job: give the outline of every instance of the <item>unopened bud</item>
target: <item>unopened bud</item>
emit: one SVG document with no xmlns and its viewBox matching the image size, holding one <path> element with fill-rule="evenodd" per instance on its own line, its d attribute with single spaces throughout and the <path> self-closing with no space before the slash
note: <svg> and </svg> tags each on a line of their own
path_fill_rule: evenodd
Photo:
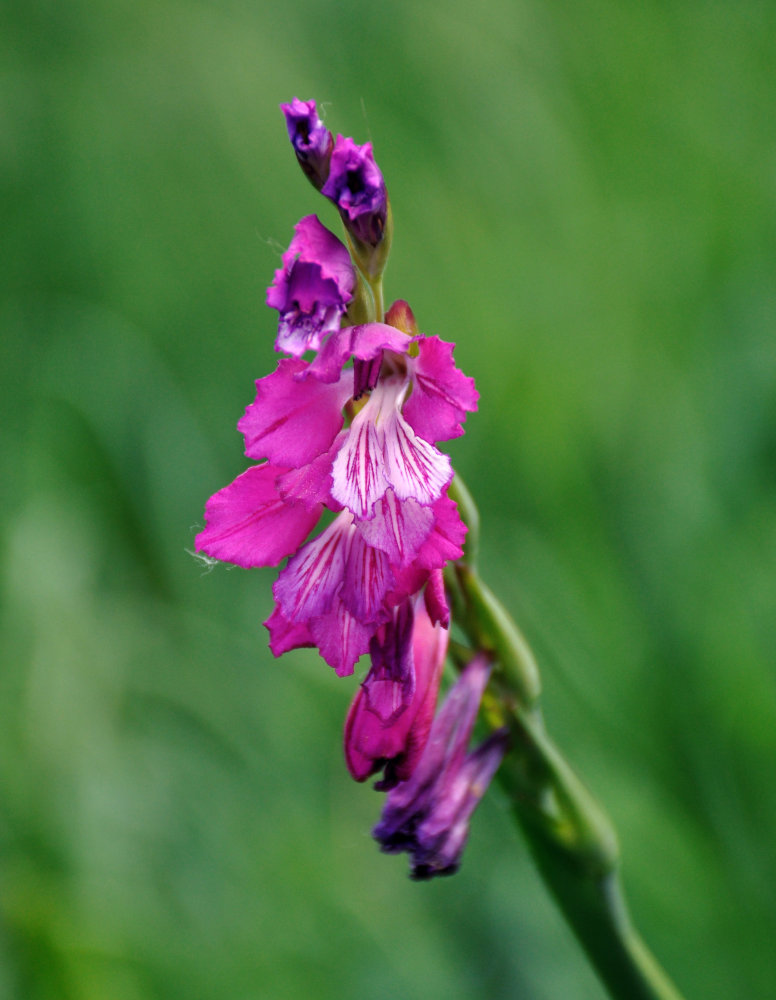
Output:
<svg viewBox="0 0 776 1000">
<path fill-rule="evenodd" d="M 321 190 L 329 175 L 329 166 L 333 145 L 333 137 L 318 116 L 315 101 L 302 101 L 295 97 L 291 103 L 280 105 L 286 119 L 289 137 L 300 165 L 308 178 L 317 189 Z"/>
</svg>

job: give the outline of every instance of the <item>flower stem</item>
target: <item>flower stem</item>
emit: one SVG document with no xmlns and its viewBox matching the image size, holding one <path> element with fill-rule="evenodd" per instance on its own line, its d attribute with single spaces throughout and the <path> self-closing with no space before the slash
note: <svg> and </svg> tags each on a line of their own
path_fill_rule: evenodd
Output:
<svg viewBox="0 0 776 1000">
<path fill-rule="evenodd" d="M 552 742 L 545 736 L 540 720 L 525 718 L 518 708 L 508 714 L 514 745 L 520 748 L 517 753 L 508 755 L 499 774 L 500 782 L 511 799 L 513 812 L 522 828 L 543 879 L 608 990 L 615 1000 L 681 1000 L 680 994 L 650 952 L 629 919 L 619 874 L 619 851 L 615 832 L 606 816 Z"/>
<path fill-rule="evenodd" d="M 464 557 L 445 571 L 445 581 L 455 619 L 473 647 L 490 655 L 496 665 L 483 704 L 483 716 L 492 729 L 508 726 L 511 736 L 511 747 L 497 775 L 509 798 L 514 814 L 525 835 L 541 875 L 614 1000 L 681 1000 L 681 996 L 658 964 L 630 922 L 619 877 L 619 851 L 616 834 L 608 817 L 546 734 L 539 704 L 540 686 L 538 670 L 530 648 L 509 614 L 478 576 L 472 560 L 476 545 L 477 508 L 458 476 L 450 490 L 475 537 L 469 539 Z"/>
<path fill-rule="evenodd" d="M 381 275 L 370 281 L 370 286 L 373 295 L 375 307 L 375 317 L 377 322 L 383 322 L 385 317 L 384 306 L 384 298 L 382 277 Z"/>
</svg>

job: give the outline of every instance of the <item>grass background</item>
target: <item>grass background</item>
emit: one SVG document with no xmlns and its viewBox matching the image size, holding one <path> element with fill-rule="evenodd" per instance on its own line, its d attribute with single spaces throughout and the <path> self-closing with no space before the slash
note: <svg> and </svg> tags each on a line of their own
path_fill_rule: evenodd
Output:
<svg viewBox="0 0 776 1000">
<path fill-rule="evenodd" d="M 274 571 L 207 573 L 189 554 L 205 499 L 245 467 L 235 423 L 273 361 L 273 322 L 262 296 L 297 218 L 314 210 L 332 227 L 335 215 L 297 171 L 277 105 L 295 95 L 323 102 L 331 129 L 373 142 L 393 199 L 396 229 L 386 295 L 409 299 L 424 330 L 457 342 L 457 362 L 478 380 L 482 405 L 450 452 L 482 507 L 483 574 L 515 614 L 541 658 L 549 729 L 610 812 L 621 835 L 625 879 L 636 922 L 688 997 L 731 999 L 776 996 L 776 783 L 776 240 L 776 7 L 771 3 L 494 0 L 483 5 L 242 0 L 17 0 L 4 8 L 0 38 L 0 501 L 0 997 L 16 1000 L 334 1000 L 601 1000 L 604 993 L 544 891 L 496 789 L 479 808 L 462 872 L 432 885 L 410 884 L 404 859 L 381 857 L 369 837 L 380 800 L 347 779 L 338 742 L 354 681 L 339 681 L 309 650 L 272 660 L 263 629 Z"/>
</svg>

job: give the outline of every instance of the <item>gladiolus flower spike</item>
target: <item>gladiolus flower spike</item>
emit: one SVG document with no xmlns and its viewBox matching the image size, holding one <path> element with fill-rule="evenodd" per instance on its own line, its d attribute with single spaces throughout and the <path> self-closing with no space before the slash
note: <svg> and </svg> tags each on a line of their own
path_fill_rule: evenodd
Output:
<svg viewBox="0 0 776 1000">
<path fill-rule="evenodd" d="M 205 527 L 195 539 L 198 552 L 244 567 L 275 566 L 286 560 L 273 587 L 275 607 L 266 624 L 275 657 L 299 647 L 314 647 L 339 676 L 351 675 L 360 656 L 368 656 L 371 664 L 348 712 L 343 743 L 349 772 L 358 782 L 382 773 L 375 787 L 388 793 L 383 818 L 374 832 L 385 851 L 408 850 L 412 854 L 414 878 L 451 873 L 458 865 L 472 811 L 504 752 L 503 738 L 467 756 L 466 748 L 489 670 L 482 656 L 476 659 L 433 719 L 447 650 L 450 614 L 441 570 L 462 556 L 466 528 L 448 491 L 454 474 L 450 461 L 437 444 L 461 435 L 467 415 L 478 407 L 474 382 L 453 363 L 453 344 L 421 333 L 408 305 L 399 301 L 383 316 L 381 277 L 390 241 L 387 191 L 371 147 L 340 136 L 334 141 L 317 114 L 315 102 L 295 99 L 283 109 L 292 148 L 308 179 L 335 205 L 346 228 L 348 247 L 313 214 L 301 219 L 267 294 L 267 304 L 279 314 L 275 348 L 283 355 L 274 372 L 256 380 L 256 395 L 237 424 L 252 465 L 206 502 Z M 363 273 L 372 289 L 369 321 L 349 326 L 348 312 Z M 326 510 L 332 513 L 322 531 L 313 531 Z"/>
</svg>

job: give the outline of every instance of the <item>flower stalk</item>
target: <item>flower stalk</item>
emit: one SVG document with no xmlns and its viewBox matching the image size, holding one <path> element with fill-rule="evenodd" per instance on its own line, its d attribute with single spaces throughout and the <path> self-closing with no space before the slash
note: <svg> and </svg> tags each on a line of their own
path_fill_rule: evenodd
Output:
<svg viewBox="0 0 776 1000">
<path fill-rule="evenodd" d="M 546 733 L 539 705 L 539 674 L 530 648 L 509 614 L 480 579 L 473 563 L 473 549 L 469 547 L 463 557 L 445 569 L 445 581 L 454 617 L 473 648 L 487 653 L 495 664 L 482 706 L 482 717 L 494 732 L 507 726 L 512 744 L 496 776 L 509 800 L 511 809 L 525 836 L 542 877 L 612 997 L 618 1000 L 681 1000 L 681 995 L 647 948 L 629 917 L 619 874 L 619 849 L 616 834 L 607 816 Z M 458 474 L 451 491 L 469 528 L 469 546 L 479 520 L 475 504 Z M 454 645 L 450 652 L 459 668 L 472 653 Z"/>
</svg>

